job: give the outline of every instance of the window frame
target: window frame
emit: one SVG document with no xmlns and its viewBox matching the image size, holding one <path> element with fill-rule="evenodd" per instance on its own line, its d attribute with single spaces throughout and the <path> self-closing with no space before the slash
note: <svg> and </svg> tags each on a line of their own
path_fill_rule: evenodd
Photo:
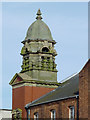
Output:
<svg viewBox="0 0 90 120">
<path fill-rule="evenodd" d="M 35 112 L 34 115 L 34 120 L 38 120 L 39 114 L 38 116 L 38 112 Z"/>
<path fill-rule="evenodd" d="M 54 109 L 50 110 L 51 114 L 51 120 L 55 120 L 56 118 L 56 111 L 57 110 Z"/>
<path fill-rule="evenodd" d="M 75 118 L 75 107 L 73 106 L 69 106 L 69 118 L 70 120 L 74 120 Z"/>
</svg>

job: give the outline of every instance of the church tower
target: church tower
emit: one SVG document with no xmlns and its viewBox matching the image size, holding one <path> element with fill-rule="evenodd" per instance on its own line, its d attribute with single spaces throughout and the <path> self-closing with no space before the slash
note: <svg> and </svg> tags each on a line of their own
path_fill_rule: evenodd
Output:
<svg viewBox="0 0 90 120">
<path fill-rule="evenodd" d="M 22 66 L 21 67 L 22 69 L 20 73 L 16 73 L 10 82 L 10 84 L 12 87 L 12 110 L 16 112 L 15 110 L 20 109 L 22 113 L 22 117 L 25 118 L 26 118 L 26 116 L 25 105 L 30 102 L 53 90 L 54 89 L 59 86 L 59 83 L 57 83 L 57 71 L 55 61 L 55 57 L 57 54 L 55 48 L 54 50 L 54 46 L 56 43 L 53 39 L 49 28 L 48 27 L 42 20 L 42 18 L 40 8 L 37 13 L 36 21 L 32 23 L 28 29 L 26 36 L 24 41 L 22 41 L 23 45 L 21 52 L 21 54 L 23 58 Z"/>
</svg>

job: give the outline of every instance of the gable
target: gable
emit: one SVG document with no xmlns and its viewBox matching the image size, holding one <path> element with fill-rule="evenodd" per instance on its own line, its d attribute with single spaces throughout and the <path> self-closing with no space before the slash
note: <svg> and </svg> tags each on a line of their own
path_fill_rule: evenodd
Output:
<svg viewBox="0 0 90 120">
<path fill-rule="evenodd" d="M 9 84 L 12 85 L 20 82 L 24 80 L 17 74 L 19 73 L 16 73 L 12 79 Z"/>
<path fill-rule="evenodd" d="M 18 75 L 17 77 L 14 81 L 13 84 L 17 83 L 21 81 L 23 81 Z"/>
</svg>

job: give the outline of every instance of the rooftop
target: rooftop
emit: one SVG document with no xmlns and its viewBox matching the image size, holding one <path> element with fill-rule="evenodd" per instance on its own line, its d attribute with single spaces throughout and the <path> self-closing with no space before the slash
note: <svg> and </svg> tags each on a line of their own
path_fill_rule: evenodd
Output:
<svg viewBox="0 0 90 120">
<path fill-rule="evenodd" d="M 77 74 L 71 77 L 61 84 L 62 85 L 52 91 L 43 96 L 36 100 L 31 103 L 30 103 L 25 106 L 26 110 L 27 108 L 42 104 L 43 104 L 56 101 L 59 100 L 70 98 L 71 98 L 75 97 L 79 95 L 79 74 Z"/>
</svg>

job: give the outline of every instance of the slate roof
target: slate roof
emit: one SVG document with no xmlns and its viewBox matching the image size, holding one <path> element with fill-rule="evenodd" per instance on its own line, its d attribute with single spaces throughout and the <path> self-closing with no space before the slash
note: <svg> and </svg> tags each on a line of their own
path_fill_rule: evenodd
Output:
<svg viewBox="0 0 90 120">
<path fill-rule="evenodd" d="M 77 74 L 75 75 L 68 78 L 70 79 L 63 80 L 65 81 L 61 84 L 62 85 L 52 91 L 43 96 L 36 100 L 31 103 L 30 103 L 25 106 L 26 110 L 27 108 L 42 104 L 51 102 L 64 99 L 71 98 L 75 97 L 79 95 L 79 74 Z"/>
</svg>

